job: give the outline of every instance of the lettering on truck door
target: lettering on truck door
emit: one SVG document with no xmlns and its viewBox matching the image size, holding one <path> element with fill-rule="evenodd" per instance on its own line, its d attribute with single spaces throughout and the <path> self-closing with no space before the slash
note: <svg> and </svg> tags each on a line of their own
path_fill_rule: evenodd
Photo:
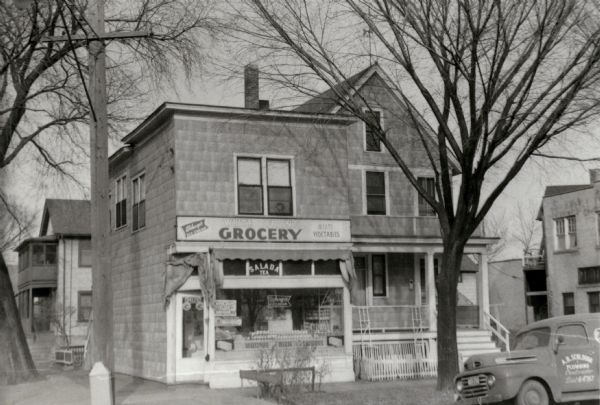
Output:
<svg viewBox="0 0 600 405">
<path fill-rule="evenodd" d="M 558 379 L 562 392 L 584 391 L 597 389 L 598 385 L 598 362 L 597 345 L 593 344 L 588 338 L 584 324 L 574 324 L 559 325 L 556 334 L 557 341 L 553 344 L 558 344 L 556 362 L 557 360 Z"/>
</svg>

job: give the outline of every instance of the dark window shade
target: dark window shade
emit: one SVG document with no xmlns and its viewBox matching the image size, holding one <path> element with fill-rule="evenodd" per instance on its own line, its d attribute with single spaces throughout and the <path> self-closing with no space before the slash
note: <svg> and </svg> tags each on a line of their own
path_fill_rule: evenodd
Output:
<svg viewBox="0 0 600 405">
<path fill-rule="evenodd" d="M 373 296 L 377 297 L 380 296 L 386 296 L 386 282 L 387 284 L 386 276 L 386 272 L 385 255 L 372 255 L 372 270 L 373 292 Z"/>
<path fill-rule="evenodd" d="M 302 275 L 311 275 L 311 261 L 283 261 L 283 276 Z"/>
<path fill-rule="evenodd" d="M 385 176 L 383 172 L 366 172 L 367 215 L 386 215 L 385 187 Z"/>
<path fill-rule="evenodd" d="M 321 261 L 314 261 L 315 267 L 315 275 L 336 275 L 340 274 L 339 266 L 338 261 L 334 260 L 327 260 Z"/>
<path fill-rule="evenodd" d="M 575 314 L 574 293 L 563 293 L 563 311 L 564 315 L 566 315 Z"/>
<path fill-rule="evenodd" d="M 588 294 L 589 306 L 589 312 L 592 313 L 596 313 L 600 312 L 600 292 L 596 291 L 597 292 L 589 292 Z"/>
<path fill-rule="evenodd" d="M 429 204 L 424 197 L 419 194 L 418 197 L 418 216 L 435 216 L 436 214 L 433 208 Z M 433 178 L 419 177 L 417 180 L 419 185 L 426 190 L 427 194 L 435 199 L 435 182 Z"/>
<path fill-rule="evenodd" d="M 600 283 L 600 266 L 594 266 L 590 267 L 578 268 L 578 280 L 579 284 L 593 284 Z"/>
<path fill-rule="evenodd" d="M 229 276 L 246 276 L 246 260 L 223 260 L 223 274 Z"/>
<path fill-rule="evenodd" d="M 366 141 L 365 139 L 366 147 L 366 151 L 372 151 L 381 152 L 381 143 L 375 132 L 372 127 L 366 123 L 364 123 L 365 127 L 365 131 Z M 374 122 L 378 122 L 381 128 L 381 114 L 377 110 L 372 112 L 365 112 L 366 116 L 372 118 Z"/>
<path fill-rule="evenodd" d="M 268 200 L 269 215 L 292 215 L 293 208 L 292 197 L 292 191 L 291 187 L 284 187 L 268 186 Z"/>
<path fill-rule="evenodd" d="M 240 214 L 263 214 L 263 209 L 262 186 L 238 185 L 238 202 L 239 206 L 238 209 Z"/>
<path fill-rule="evenodd" d="M 127 223 L 127 216 L 126 209 L 127 199 L 124 199 L 116 203 L 116 227 L 118 228 L 126 225 Z"/>
</svg>

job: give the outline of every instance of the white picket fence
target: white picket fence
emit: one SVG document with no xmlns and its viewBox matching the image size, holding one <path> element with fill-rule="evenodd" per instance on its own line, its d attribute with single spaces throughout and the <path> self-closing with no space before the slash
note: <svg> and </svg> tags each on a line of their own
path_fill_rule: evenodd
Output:
<svg viewBox="0 0 600 405">
<path fill-rule="evenodd" d="M 437 373 L 437 348 L 434 341 L 432 345 L 427 339 L 416 344 L 412 341 L 400 342 L 389 342 L 355 345 L 353 349 L 355 374 L 361 379 L 371 381 L 377 381 L 399 379 L 413 379 L 427 377 L 435 377 Z"/>
</svg>

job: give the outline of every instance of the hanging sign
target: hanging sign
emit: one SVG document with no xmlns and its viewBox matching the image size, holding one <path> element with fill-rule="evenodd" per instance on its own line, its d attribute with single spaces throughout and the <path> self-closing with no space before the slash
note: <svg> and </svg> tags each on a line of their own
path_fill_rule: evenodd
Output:
<svg viewBox="0 0 600 405">
<path fill-rule="evenodd" d="M 203 310 L 203 298 L 198 296 L 189 296 L 187 297 L 183 297 L 182 304 L 182 306 L 184 311 L 188 311 L 194 308 L 197 310 Z"/>
<path fill-rule="evenodd" d="M 242 321 L 241 317 L 233 316 L 217 316 L 216 318 L 216 322 L 215 322 L 217 327 L 237 327 L 242 326 Z"/>
<path fill-rule="evenodd" d="M 248 263 L 249 276 L 255 276 L 259 275 L 262 276 L 280 276 L 280 266 L 279 262 L 273 261 L 253 260 L 249 260 Z"/>
<path fill-rule="evenodd" d="M 215 300 L 215 316 L 219 317 L 236 316 L 237 314 L 237 304 L 236 300 Z"/>
<path fill-rule="evenodd" d="M 268 295 L 267 298 L 268 308 L 284 308 L 291 307 L 291 296 L 289 295 Z"/>
</svg>

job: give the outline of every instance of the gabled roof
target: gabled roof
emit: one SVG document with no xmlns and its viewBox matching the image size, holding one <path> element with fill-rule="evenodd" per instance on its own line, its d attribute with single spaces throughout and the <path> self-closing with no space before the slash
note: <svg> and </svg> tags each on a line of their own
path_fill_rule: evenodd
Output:
<svg viewBox="0 0 600 405">
<path fill-rule="evenodd" d="M 563 185 L 547 186 L 544 193 L 544 198 L 573 192 L 593 188 L 593 185 L 589 184 L 579 184 L 577 185 Z"/>
<path fill-rule="evenodd" d="M 52 225 L 52 235 L 87 236 L 91 235 L 90 216 L 90 200 L 54 199 L 47 199 L 44 206 L 40 231 L 40 236 L 46 236 L 48 233 L 48 227 L 51 222 Z"/>
</svg>

